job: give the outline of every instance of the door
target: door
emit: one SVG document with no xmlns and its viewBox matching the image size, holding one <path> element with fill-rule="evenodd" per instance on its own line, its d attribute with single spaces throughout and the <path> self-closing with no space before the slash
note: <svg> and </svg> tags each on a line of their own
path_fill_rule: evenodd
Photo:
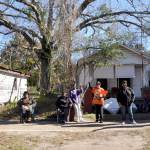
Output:
<svg viewBox="0 0 150 150">
<path fill-rule="evenodd" d="M 99 79 L 98 77 L 97 81 L 101 82 L 101 86 L 102 88 L 107 89 L 107 79 Z"/>
<path fill-rule="evenodd" d="M 131 79 L 129 78 L 118 78 L 117 80 L 117 84 L 120 88 L 121 86 L 123 81 L 126 80 L 129 87 L 131 87 Z"/>
</svg>

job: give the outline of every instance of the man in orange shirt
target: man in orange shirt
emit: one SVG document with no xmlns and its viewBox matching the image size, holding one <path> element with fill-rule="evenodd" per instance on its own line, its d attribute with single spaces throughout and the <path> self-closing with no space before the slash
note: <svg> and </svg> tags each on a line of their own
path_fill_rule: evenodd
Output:
<svg viewBox="0 0 150 150">
<path fill-rule="evenodd" d="M 96 115 L 96 122 L 100 121 L 98 122 L 102 123 L 103 121 L 103 112 L 104 98 L 108 92 L 106 91 L 102 88 L 101 87 L 101 83 L 98 81 L 96 84 L 96 86 L 92 88 L 93 99 L 92 103 L 95 107 Z"/>
</svg>

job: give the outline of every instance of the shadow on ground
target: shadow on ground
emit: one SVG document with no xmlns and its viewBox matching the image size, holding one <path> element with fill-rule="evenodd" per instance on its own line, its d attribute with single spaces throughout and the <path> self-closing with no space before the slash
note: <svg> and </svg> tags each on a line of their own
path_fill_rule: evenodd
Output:
<svg viewBox="0 0 150 150">
<path fill-rule="evenodd" d="M 29 127 L 31 124 L 32 126 L 37 125 L 52 125 L 62 127 L 62 129 L 64 128 L 68 128 L 68 129 L 73 127 L 74 128 L 90 128 L 94 127 L 93 128 L 92 132 L 94 132 L 102 130 L 111 129 L 128 128 L 141 128 L 150 126 L 150 120 L 139 120 L 138 119 L 137 124 L 131 124 L 128 122 L 124 125 L 123 125 L 119 122 L 109 122 L 105 121 L 104 123 L 88 122 L 87 121 L 85 122 L 78 123 L 74 122 L 70 122 L 65 124 L 58 124 L 58 123 L 54 121 L 44 120 L 37 120 L 33 123 L 28 123 Z M 0 125 L 8 125 L 19 124 L 19 121 L 17 120 L 0 120 Z"/>
</svg>

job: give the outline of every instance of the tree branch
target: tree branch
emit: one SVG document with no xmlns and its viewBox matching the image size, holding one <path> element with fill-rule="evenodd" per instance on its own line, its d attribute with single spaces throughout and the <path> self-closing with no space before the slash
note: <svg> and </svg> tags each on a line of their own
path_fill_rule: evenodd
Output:
<svg viewBox="0 0 150 150">
<path fill-rule="evenodd" d="M 99 25 L 105 24 L 116 23 L 120 23 L 126 26 L 126 27 L 130 26 L 127 24 L 130 24 L 139 27 L 137 28 L 141 28 L 144 32 L 145 31 L 142 26 L 137 23 L 130 21 L 118 19 L 117 20 L 113 20 L 103 21 L 98 21 L 100 20 L 93 21 L 83 25 L 84 26 L 80 26 L 80 30 L 81 30 L 84 28 L 90 27 L 95 24 L 101 24 Z M 75 30 L 78 31 L 79 31 L 79 30 Z"/>
<path fill-rule="evenodd" d="M 0 34 L 7 35 L 8 35 L 14 32 L 15 31 L 5 32 L 1 32 L 0 30 Z"/>
<path fill-rule="evenodd" d="M 15 0 L 18 2 L 22 3 L 27 6 L 31 8 L 35 14 L 36 16 L 36 18 L 39 24 L 41 24 L 41 19 L 39 11 L 37 7 L 31 3 L 30 3 L 25 0 Z"/>
<path fill-rule="evenodd" d="M 36 18 L 32 15 L 28 13 L 21 9 L 17 8 L 12 5 L 2 2 L 0 2 L 0 5 L 2 5 L 12 9 L 18 12 L 22 13 L 30 18 L 32 18 L 35 22 L 36 20 Z"/>
<path fill-rule="evenodd" d="M 14 18 L 19 18 L 29 20 L 29 18 L 24 16 L 19 15 L 9 14 L 1 13 L 0 11 L 0 15 Z"/>
<path fill-rule="evenodd" d="M 53 12 L 54 0 L 49 0 L 49 4 L 48 17 L 47 26 L 50 31 L 52 28 Z"/>
<path fill-rule="evenodd" d="M 117 16 L 125 14 L 130 16 L 137 15 L 145 15 L 143 14 L 148 15 L 150 15 L 150 12 L 148 11 L 142 11 L 144 12 L 138 11 L 118 11 L 120 12 L 108 13 L 103 14 L 93 17 L 90 18 L 85 20 L 79 24 L 76 28 L 76 30 L 80 30 L 80 27 L 84 26 L 86 24 L 90 23 L 91 21 L 95 21 L 102 18 L 114 16 Z"/>
<path fill-rule="evenodd" d="M 77 17 L 76 15 L 77 19 L 87 7 L 88 6 L 90 6 L 88 5 L 96 0 L 84 0 L 83 2 L 79 7 L 77 11 Z"/>
<path fill-rule="evenodd" d="M 27 41 L 32 45 L 36 44 L 35 43 L 31 36 L 27 33 L 25 33 L 27 32 L 23 30 L 19 27 L 9 21 L 2 19 L 4 20 L 0 19 L 0 25 L 4 26 L 9 29 L 22 34 Z"/>
</svg>

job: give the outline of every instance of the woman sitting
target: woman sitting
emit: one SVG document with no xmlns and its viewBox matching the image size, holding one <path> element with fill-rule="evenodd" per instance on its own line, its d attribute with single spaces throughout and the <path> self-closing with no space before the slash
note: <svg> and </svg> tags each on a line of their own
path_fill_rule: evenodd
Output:
<svg viewBox="0 0 150 150">
<path fill-rule="evenodd" d="M 18 104 L 20 109 L 20 121 L 21 123 L 28 122 L 29 122 L 29 118 L 31 114 L 31 119 L 34 120 L 34 110 L 36 106 L 36 102 L 30 99 L 29 96 L 29 94 L 26 90 L 23 94 L 23 97 L 19 100 Z"/>
</svg>

